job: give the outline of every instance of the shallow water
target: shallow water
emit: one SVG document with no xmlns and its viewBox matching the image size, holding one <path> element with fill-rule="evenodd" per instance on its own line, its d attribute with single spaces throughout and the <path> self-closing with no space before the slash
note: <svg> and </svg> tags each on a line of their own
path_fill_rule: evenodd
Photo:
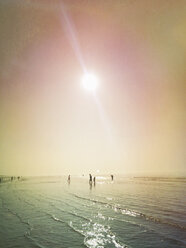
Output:
<svg viewBox="0 0 186 248">
<path fill-rule="evenodd" d="M 115 248 L 131 247 L 144 248 L 148 247 L 175 248 L 186 247 L 186 179 L 172 179 L 135 178 L 115 177 L 114 182 L 110 181 L 110 177 L 98 177 L 95 185 L 90 186 L 86 177 L 72 177 L 69 185 L 65 177 L 45 177 L 29 178 L 23 181 L 17 181 L 0 184 L 0 247 L 32 247 L 75 248 L 84 247 L 99 248 L 106 247 Z"/>
</svg>

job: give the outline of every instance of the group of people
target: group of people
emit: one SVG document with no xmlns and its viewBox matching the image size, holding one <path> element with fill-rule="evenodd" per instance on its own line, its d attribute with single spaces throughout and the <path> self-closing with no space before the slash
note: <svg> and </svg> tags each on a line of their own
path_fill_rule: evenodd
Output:
<svg viewBox="0 0 186 248">
<path fill-rule="evenodd" d="M 16 177 L 14 176 L 8 177 L 4 176 L 6 177 L 0 177 L 0 183 L 5 182 L 11 181 L 12 182 L 15 180 L 19 180 L 22 178 L 20 176 Z"/>
<path fill-rule="evenodd" d="M 89 174 L 89 184 L 92 185 L 92 181 L 95 187 L 96 181 L 96 177 L 94 176 L 93 178 L 91 174 Z M 67 178 L 68 184 L 70 184 L 71 178 L 70 174 L 69 176 L 68 174 L 68 180 Z M 112 174 L 111 176 L 111 180 L 113 181 L 114 180 L 114 176 Z"/>
<path fill-rule="evenodd" d="M 94 175 L 93 179 L 92 181 L 92 175 L 90 173 L 89 176 L 89 182 L 91 185 L 93 180 L 94 185 L 95 185 L 96 181 L 96 177 Z"/>
</svg>

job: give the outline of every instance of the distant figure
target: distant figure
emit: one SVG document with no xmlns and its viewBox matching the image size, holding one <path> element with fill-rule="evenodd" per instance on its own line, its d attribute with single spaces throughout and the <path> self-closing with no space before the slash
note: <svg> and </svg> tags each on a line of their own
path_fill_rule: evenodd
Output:
<svg viewBox="0 0 186 248">
<path fill-rule="evenodd" d="M 96 181 L 96 177 L 93 178 L 94 186 L 95 186 Z"/>
<path fill-rule="evenodd" d="M 20 176 L 18 176 L 17 179 L 20 180 Z"/>
<path fill-rule="evenodd" d="M 11 177 L 11 181 L 13 181 L 13 177 Z"/>
<path fill-rule="evenodd" d="M 67 179 L 68 183 L 69 185 L 70 183 L 70 179 L 71 181 L 70 175 L 68 175 L 68 181 Z"/>
<path fill-rule="evenodd" d="M 0 184 L 2 180 L 0 177 Z"/>
<path fill-rule="evenodd" d="M 113 182 L 114 177 L 115 176 L 111 175 L 111 179 Z"/>
<path fill-rule="evenodd" d="M 89 174 L 89 183 L 92 184 L 92 176 L 93 175 Z"/>
</svg>

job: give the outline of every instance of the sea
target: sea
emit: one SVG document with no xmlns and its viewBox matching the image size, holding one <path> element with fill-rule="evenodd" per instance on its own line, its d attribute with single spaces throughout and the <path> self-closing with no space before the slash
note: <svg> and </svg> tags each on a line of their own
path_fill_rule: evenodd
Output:
<svg viewBox="0 0 186 248">
<path fill-rule="evenodd" d="M 83 176 L 71 176 L 71 180 L 67 182 L 67 177 L 62 176 L 56 177 L 30 177 L 11 181 L 13 182 L 0 183 L 0 247 L 3 248 L 67 248 L 79 248 L 83 247 L 98 248 L 179 248 L 186 247 L 186 178 L 165 178 L 133 177 L 115 176 L 112 182 L 110 175 L 102 176 L 97 176 L 95 184 L 90 184 L 88 175 Z"/>
</svg>

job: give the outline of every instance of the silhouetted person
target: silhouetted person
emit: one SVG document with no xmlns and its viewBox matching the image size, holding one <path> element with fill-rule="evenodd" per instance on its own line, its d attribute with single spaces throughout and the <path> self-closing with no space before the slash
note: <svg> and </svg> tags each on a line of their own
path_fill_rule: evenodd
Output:
<svg viewBox="0 0 186 248">
<path fill-rule="evenodd" d="M 113 182 L 114 177 L 115 176 L 111 175 L 111 179 Z"/>
<path fill-rule="evenodd" d="M 93 175 L 89 174 L 89 182 L 92 183 L 92 176 Z"/>
<path fill-rule="evenodd" d="M 68 183 L 69 185 L 70 183 L 71 178 L 69 174 L 68 177 L 68 181 L 67 179 Z"/>
<path fill-rule="evenodd" d="M 11 181 L 13 181 L 13 177 L 11 177 Z"/>
<path fill-rule="evenodd" d="M 89 181 L 90 189 L 92 189 L 92 176 L 93 175 L 89 174 Z"/>
<path fill-rule="evenodd" d="M 96 177 L 93 178 L 94 186 L 95 186 L 96 181 Z"/>
</svg>

